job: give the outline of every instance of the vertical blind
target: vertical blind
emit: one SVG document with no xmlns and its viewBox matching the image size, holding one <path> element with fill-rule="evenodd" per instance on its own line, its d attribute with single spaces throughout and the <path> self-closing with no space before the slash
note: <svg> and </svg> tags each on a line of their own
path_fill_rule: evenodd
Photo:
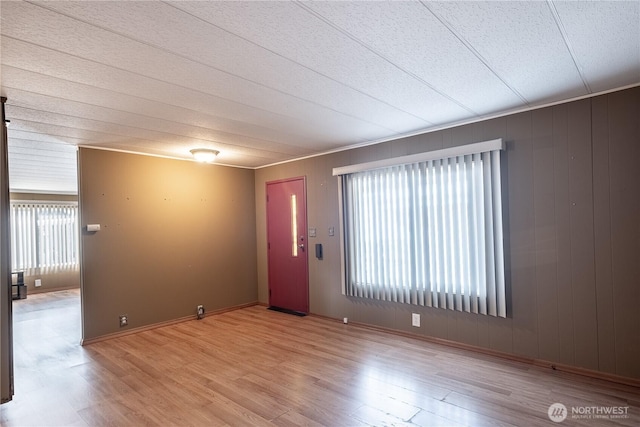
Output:
<svg viewBox="0 0 640 427">
<path fill-rule="evenodd" d="M 344 292 L 350 296 L 398 302 L 506 317 L 500 165 L 500 149 L 397 165 L 341 175 L 345 275 Z"/>
<path fill-rule="evenodd" d="M 78 267 L 79 263 L 78 208 L 75 204 L 38 203 L 11 203 L 11 228 L 12 270 L 23 270 L 35 268 L 54 268 L 61 269 Z"/>
</svg>

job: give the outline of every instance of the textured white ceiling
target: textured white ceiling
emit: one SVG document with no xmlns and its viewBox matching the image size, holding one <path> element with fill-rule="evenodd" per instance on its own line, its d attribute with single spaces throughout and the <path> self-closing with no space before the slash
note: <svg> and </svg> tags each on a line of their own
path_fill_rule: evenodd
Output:
<svg viewBox="0 0 640 427">
<path fill-rule="evenodd" d="M 189 159 L 191 148 L 207 147 L 219 150 L 218 163 L 244 167 L 255 167 L 416 132 L 640 83 L 640 1 L 565 2 L 555 1 L 519 2 L 359 2 L 79 1 L 1 1 L 1 93 L 8 98 L 10 173 L 11 188 L 24 191 L 76 192 L 76 146 L 81 145 Z"/>
</svg>

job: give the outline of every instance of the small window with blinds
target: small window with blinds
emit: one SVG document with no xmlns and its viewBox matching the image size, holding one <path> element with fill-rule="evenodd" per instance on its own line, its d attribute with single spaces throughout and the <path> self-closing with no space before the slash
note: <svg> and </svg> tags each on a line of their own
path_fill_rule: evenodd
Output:
<svg viewBox="0 0 640 427">
<path fill-rule="evenodd" d="M 36 269 L 74 269 L 79 267 L 79 244 L 78 211 L 77 203 L 49 203 L 11 202 L 11 239 L 12 271 Z"/>
<path fill-rule="evenodd" d="M 334 174 L 340 177 L 343 253 L 343 293 L 349 296 L 376 299 L 504 317 L 506 312 L 501 188 L 500 153 L 503 147 L 502 139 L 335 169 Z"/>
</svg>

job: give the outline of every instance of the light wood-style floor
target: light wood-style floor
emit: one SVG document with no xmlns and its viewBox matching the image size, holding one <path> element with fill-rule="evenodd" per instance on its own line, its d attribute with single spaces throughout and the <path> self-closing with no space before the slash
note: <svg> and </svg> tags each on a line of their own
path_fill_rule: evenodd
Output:
<svg viewBox="0 0 640 427">
<path fill-rule="evenodd" d="M 235 425 L 418 426 L 533 426 L 554 425 L 546 413 L 551 403 L 562 402 L 566 407 L 601 406 L 629 407 L 627 418 L 613 420 L 568 418 L 558 425 L 579 425 L 590 426 L 617 425 L 636 426 L 640 424 L 640 389 L 542 369 L 310 316 L 302 318 L 267 310 L 257 306 L 80 347 L 80 311 L 78 290 L 35 295 L 14 303 L 15 362 L 16 393 L 13 401 L 0 406 L 1 426 L 42 426 L 65 425 L 90 426 L 210 426 Z"/>
</svg>

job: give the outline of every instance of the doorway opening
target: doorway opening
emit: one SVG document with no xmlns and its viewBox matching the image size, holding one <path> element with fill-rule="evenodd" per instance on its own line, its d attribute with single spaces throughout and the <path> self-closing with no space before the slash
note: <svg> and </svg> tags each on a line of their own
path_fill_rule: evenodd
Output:
<svg viewBox="0 0 640 427">
<path fill-rule="evenodd" d="M 81 346 L 82 332 L 80 285 L 80 233 L 77 180 L 77 147 L 56 141 L 33 141 L 25 130 L 10 128 L 8 132 L 9 211 L 12 290 L 12 320 L 14 403 L 28 399 L 33 386 L 38 384 L 42 387 L 57 369 L 72 366 L 81 356 L 83 350 Z"/>
</svg>

